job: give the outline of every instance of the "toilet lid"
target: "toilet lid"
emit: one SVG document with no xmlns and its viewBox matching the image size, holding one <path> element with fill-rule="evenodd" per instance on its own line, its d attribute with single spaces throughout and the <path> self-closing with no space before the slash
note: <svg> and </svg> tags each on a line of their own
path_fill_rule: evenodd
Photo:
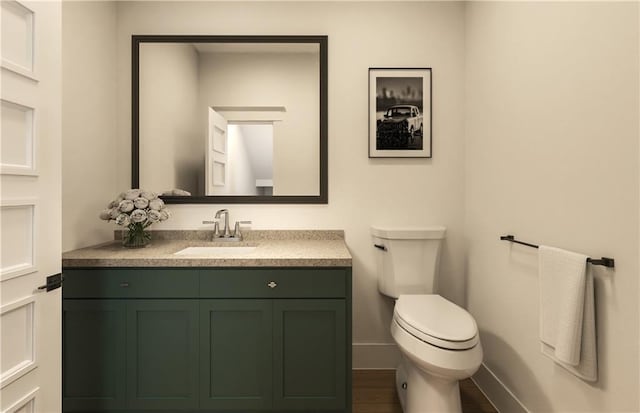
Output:
<svg viewBox="0 0 640 413">
<path fill-rule="evenodd" d="M 456 350 L 468 349 L 474 347 L 478 342 L 477 326 L 472 316 L 464 309 L 438 295 L 400 295 L 394 309 L 394 316 L 399 325 L 413 335 L 422 340 L 442 348 Z"/>
</svg>

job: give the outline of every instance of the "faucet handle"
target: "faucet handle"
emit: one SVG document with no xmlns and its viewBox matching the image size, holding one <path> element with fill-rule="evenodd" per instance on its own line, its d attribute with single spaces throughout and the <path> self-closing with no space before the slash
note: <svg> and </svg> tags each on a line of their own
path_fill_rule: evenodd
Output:
<svg viewBox="0 0 640 413">
<path fill-rule="evenodd" d="M 252 223 L 252 221 L 248 221 L 244 220 L 246 221 L 236 221 L 235 225 L 234 232 L 233 236 L 240 239 L 241 240 L 242 239 L 242 235 L 240 229 L 240 227 L 241 225 L 250 224 Z"/>
<path fill-rule="evenodd" d="M 214 238 L 218 238 L 220 237 L 219 228 L 219 221 L 220 220 L 216 219 L 212 221 L 207 220 L 203 221 L 202 220 L 202 224 L 214 224 L 214 232 L 213 236 Z"/>
</svg>

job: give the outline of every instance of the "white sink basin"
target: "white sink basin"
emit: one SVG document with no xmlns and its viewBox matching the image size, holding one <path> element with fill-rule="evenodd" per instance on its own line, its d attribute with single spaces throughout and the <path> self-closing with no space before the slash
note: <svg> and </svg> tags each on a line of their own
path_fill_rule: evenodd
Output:
<svg viewBox="0 0 640 413">
<path fill-rule="evenodd" d="M 220 247 L 189 247 L 175 253 L 173 255 L 195 257 L 222 257 L 243 255 L 250 253 L 257 248 L 253 246 L 222 246 Z"/>
</svg>

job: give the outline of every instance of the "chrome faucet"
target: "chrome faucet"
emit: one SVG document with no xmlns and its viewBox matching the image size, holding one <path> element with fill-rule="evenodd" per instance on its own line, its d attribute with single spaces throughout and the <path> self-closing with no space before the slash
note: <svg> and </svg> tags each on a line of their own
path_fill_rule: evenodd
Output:
<svg viewBox="0 0 640 413">
<path fill-rule="evenodd" d="M 230 238 L 231 236 L 230 230 L 229 227 L 229 211 L 226 209 L 222 209 L 217 211 L 215 215 L 215 219 L 219 220 L 222 214 L 223 215 L 224 213 L 225 218 L 225 222 L 224 220 L 225 226 L 222 235 L 217 235 L 220 237 L 226 238 Z"/>
<path fill-rule="evenodd" d="M 239 227 L 243 224 L 251 224 L 251 221 L 236 221 L 234 230 L 232 235 L 230 230 L 229 219 L 229 211 L 226 209 L 221 209 L 216 212 L 214 221 L 202 221 L 203 224 L 214 224 L 213 238 L 222 241 L 242 241 L 242 235 Z M 224 222 L 224 229 L 220 230 L 220 220 L 222 215 L 226 216 L 225 217 Z"/>
</svg>

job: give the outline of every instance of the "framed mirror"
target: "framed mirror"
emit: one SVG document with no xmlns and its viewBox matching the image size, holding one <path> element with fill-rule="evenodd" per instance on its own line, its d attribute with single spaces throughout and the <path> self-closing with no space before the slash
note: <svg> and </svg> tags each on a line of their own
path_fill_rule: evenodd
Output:
<svg viewBox="0 0 640 413">
<path fill-rule="evenodd" d="M 252 204 L 295 203 L 327 204 L 327 36 L 215 36 L 193 35 L 132 35 L 132 188 L 143 188 L 160 193 L 166 203 L 248 203 Z"/>
</svg>

